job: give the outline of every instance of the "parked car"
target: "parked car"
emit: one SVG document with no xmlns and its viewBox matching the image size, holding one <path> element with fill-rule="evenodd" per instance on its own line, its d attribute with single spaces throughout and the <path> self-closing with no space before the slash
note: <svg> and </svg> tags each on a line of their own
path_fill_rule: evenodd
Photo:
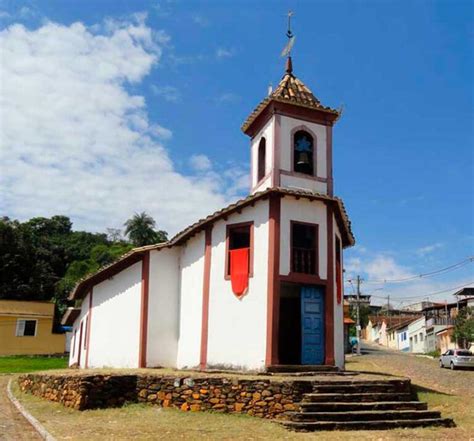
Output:
<svg viewBox="0 0 474 441">
<path fill-rule="evenodd" d="M 440 368 L 449 367 L 453 370 L 457 368 L 474 368 L 474 355 L 471 351 L 463 349 L 450 349 L 440 356 L 439 362 Z"/>
</svg>

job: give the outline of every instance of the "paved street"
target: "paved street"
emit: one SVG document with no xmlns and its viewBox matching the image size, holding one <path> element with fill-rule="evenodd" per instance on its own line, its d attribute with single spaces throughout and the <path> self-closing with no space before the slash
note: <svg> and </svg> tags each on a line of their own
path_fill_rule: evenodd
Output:
<svg viewBox="0 0 474 441">
<path fill-rule="evenodd" d="M 404 353 L 397 351 L 389 350 L 377 345 L 362 343 L 361 349 L 363 354 L 361 357 L 357 357 L 358 363 L 362 363 L 362 366 L 367 366 L 370 370 L 405 376 L 412 379 L 412 383 L 441 392 L 462 396 L 474 397 L 474 370 L 457 370 L 443 369 L 439 368 L 438 361 L 427 357 Z M 351 369 L 349 362 L 348 369 Z"/>
<path fill-rule="evenodd" d="M 42 439 L 37 433 L 26 419 L 21 415 L 13 404 L 9 400 L 7 396 L 6 389 L 10 376 L 2 375 L 4 376 L 0 376 L 0 440 L 5 441 L 33 441 Z"/>
</svg>

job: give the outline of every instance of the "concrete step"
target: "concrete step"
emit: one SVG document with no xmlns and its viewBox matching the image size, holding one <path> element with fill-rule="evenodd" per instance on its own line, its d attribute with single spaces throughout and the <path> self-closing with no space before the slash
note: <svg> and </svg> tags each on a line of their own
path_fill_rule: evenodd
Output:
<svg viewBox="0 0 474 441">
<path fill-rule="evenodd" d="M 357 402 L 364 401 L 362 402 L 387 401 L 412 401 L 412 393 L 391 393 L 353 393 L 355 394 L 347 393 L 307 393 L 303 395 L 302 402 Z"/>
<path fill-rule="evenodd" d="M 331 412 L 375 410 L 385 410 L 389 411 L 394 410 L 427 410 L 428 408 L 427 403 L 416 401 L 379 401 L 375 402 L 320 402 L 322 403 L 314 402 L 303 402 L 299 403 L 302 412 Z"/>
<path fill-rule="evenodd" d="M 400 384 L 392 383 L 376 382 L 366 383 L 358 382 L 360 383 L 340 384 L 339 382 L 331 384 L 317 384 L 313 385 L 313 392 L 316 393 L 385 393 L 411 393 L 410 383 L 398 383 Z"/>
<path fill-rule="evenodd" d="M 267 367 L 267 372 L 276 373 L 306 373 L 329 372 L 340 372 L 339 368 L 334 366 L 324 365 L 272 365 Z"/>
<path fill-rule="evenodd" d="M 409 420 L 432 419 L 438 419 L 442 416 L 439 411 L 418 410 L 386 410 L 352 411 L 330 412 L 291 412 L 285 413 L 291 421 L 311 422 L 328 421 L 336 422 L 347 421 L 368 421 L 391 420 Z"/>
<path fill-rule="evenodd" d="M 397 385 L 403 387 L 411 384 L 411 380 L 407 379 L 399 379 L 363 380 L 359 380 L 356 378 L 348 378 L 346 379 L 334 379 L 330 380 L 326 379 L 318 379 L 312 380 L 312 384 L 316 386 L 323 385 L 346 385 L 369 384 L 386 384 Z"/>
<path fill-rule="evenodd" d="M 398 428 L 410 428 L 435 426 L 442 427 L 455 427 L 454 421 L 449 418 L 428 418 L 430 419 L 406 420 L 388 420 L 366 421 L 349 421 L 337 422 L 331 421 L 305 422 L 285 421 L 280 423 L 288 429 L 296 431 L 312 431 L 335 430 L 382 430 Z"/>
</svg>

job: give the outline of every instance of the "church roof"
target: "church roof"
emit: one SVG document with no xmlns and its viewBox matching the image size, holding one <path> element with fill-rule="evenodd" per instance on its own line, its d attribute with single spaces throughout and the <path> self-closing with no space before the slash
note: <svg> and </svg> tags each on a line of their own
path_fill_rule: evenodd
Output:
<svg viewBox="0 0 474 441">
<path fill-rule="evenodd" d="M 91 287 L 109 278 L 113 275 L 139 261 L 147 251 L 166 248 L 170 248 L 176 245 L 181 245 L 194 235 L 203 230 L 208 226 L 221 219 L 241 210 L 247 206 L 253 204 L 259 200 L 268 198 L 272 194 L 317 200 L 329 201 L 334 204 L 336 217 L 340 226 L 343 245 L 345 247 L 352 246 L 356 243 L 351 228 L 351 223 L 349 219 L 342 200 L 336 197 L 331 197 L 325 194 L 314 192 L 309 190 L 274 187 L 250 195 L 194 223 L 177 234 L 167 242 L 135 248 L 122 256 L 116 261 L 99 269 L 96 273 L 86 276 L 78 281 L 75 287 L 69 296 L 69 300 L 84 298 Z"/>
<path fill-rule="evenodd" d="M 320 101 L 304 83 L 293 74 L 291 58 L 288 58 L 286 72 L 278 85 L 272 93 L 263 100 L 260 103 L 244 122 L 241 128 L 244 133 L 267 106 L 270 102 L 274 101 L 292 104 L 301 107 L 317 110 L 334 115 L 336 120 L 340 115 L 340 111 L 322 105 Z"/>
</svg>

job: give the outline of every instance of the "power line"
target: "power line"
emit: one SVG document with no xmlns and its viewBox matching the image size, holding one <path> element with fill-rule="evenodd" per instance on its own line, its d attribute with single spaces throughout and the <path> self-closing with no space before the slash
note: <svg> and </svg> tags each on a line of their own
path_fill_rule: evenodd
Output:
<svg viewBox="0 0 474 441">
<path fill-rule="evenodd" d="M 423 278 L 437 275 L 449 272 L 464 267 L 470 263 L 474 262 L 474 255 L 468 258 L 449 266 L 429 272 L 404 278 L 396 279 L 371 280 L 365 280 L 365 283 L 374 283 L 372 284 L 381 283 L 401 283 L 415 280 Z M 346 282 L 350 282 L 348 279 Z"/>
<path fill-rule="evenodd" d="M 467 287 L 470 285 L 474 284 L 474 281 L 455 287 L 448 288 L 429 293 L 426 293 L 422 295 L 412 296 L 403 297 L 399 297 L 391 298 L 394 300 L 411 300 L 420 298 L 424 298 L 444 293 L 454 290 L 455 290 Z M 372 297 L 384 299 L 387 298 L 385 297 L 373 295 L 370 297 Z"/>
</svg>

